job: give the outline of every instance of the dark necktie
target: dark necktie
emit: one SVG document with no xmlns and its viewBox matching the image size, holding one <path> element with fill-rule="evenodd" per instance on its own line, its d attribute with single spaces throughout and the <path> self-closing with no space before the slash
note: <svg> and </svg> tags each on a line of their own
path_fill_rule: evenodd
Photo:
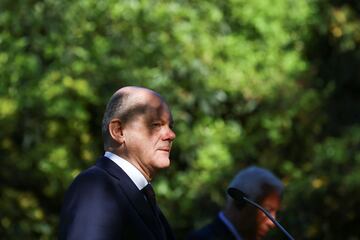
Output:
<svg viewBox="0 0 360 240">
<path fill-rule="evenodd" d="M 155 193 L 151 185 L 152 184 L 147 184 L 141 191 L 144 193 L 147 199 L 150 204 L 152 209 L 156 216 L 158 216 L 159 212 L 158 214 L 157 206 L 156 202 Z"/>
<path fill-rule="evenodd" d="M 150 183 L 141 190 L 145 195 L 150 205 L 157 220 L 159 224 L 162 235 L 165 240 L 167 238 L 166 233 L 164 228 L 163 223 L 161 219 L 159 210 L 157 206 L 155 195 L 155 193 Z"/>
</svg>

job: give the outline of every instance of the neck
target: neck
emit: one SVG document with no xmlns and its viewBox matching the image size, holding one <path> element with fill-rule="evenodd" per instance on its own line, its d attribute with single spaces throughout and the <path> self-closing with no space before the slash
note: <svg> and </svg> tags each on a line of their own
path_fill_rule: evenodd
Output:
<svg viewBox="0 0 360 240">
<path fill-rule="evenodd" d="M 115 149 L 110 147 L 105 150 L 115 154 L 127 161 L 137 168 L 146 179 L 149 182 L 151 182 L 152 178 L 153 175 L 151 170 L 144 165 L 141 161 L 137 161 L 132 158 L 125 152 L 118 150 L 120 149 Z"/>
<path fill-rule="evenodd" d="M 224 214 L 228 219 L 234 226 L 241 236 L 245 239 L 253 240 L 255 239 L 256 225 L 255 216 L 252 208 L 247 206 L 243 207 L 240 211 L 235 205 L 230 205 L 224 210 Z"/>
</svg>

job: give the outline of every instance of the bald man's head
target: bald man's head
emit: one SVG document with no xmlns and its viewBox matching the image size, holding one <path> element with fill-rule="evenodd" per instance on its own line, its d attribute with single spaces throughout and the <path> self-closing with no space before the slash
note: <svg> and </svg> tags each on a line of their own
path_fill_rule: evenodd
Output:
<svg viewBox="0 0 360 240">
<path fill-rule="evenodd" d="M 119 119 L 123 127 L 124 126 L 135 117 L 140 115 L 144 115 L 150 111 L 156 111 L 161 105 L 165 105 L 167 109 L 168 108 L 163 98 L 159 94 L 152 90 L 146 88 L 133 86 L 128 86 L 120 89 L 113 94 L 108 103 L 105 111 L 102 123 L 102 133 L 104 141 L 104 146 L 105 150 L 111 145 L 112 141 L 109 131 L 109 125 L 112 119 Z"/>
</svg>

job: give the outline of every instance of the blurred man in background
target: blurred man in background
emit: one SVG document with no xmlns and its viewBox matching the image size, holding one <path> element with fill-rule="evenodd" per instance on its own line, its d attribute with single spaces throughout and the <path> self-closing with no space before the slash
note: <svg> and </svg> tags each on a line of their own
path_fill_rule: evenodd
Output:
<svg viewBox="0 0 360 240">
<path fill-rule="evenodd" d="M 67 191 L 63 206 L 60 224 L 60 239 L 84 240 L 99 239 L 108 240 L 115 239 L 144 240 L 142 239 L 161 240 L 174 239 L 170 226 L 156 203 L 155 196 L 150 183 L 157 170 L 168 167 L 170 163 L 169 155 L 175 135 L 172 129 L 173 123 L 172 116 L 168 106 L 159 94 L 149 89 L 138 87 L 125 87 L 118 90 L 111 98 L 107 105 L 102 124 L 105 155 L 99 158 L 96 164 L 83 172 L 76 178 Z"/>
<path fill-rule="evenodd" d="M 250 205 L 242 203 L 238 203 L 229 196 L 227 196 L 227 201 L 223 211 L 219 212 L 218 216 L 213 221 L 213 222 L 198 230 L 193 232 L 189 236 L 189 240 L 244 240 L 260 240 L 267 234 L 269 230 L 275 226 L 266 216 L 266 215 L 256 208 Z M 253 166 L 240 171 L 235 177 L 230 184 L 229 187 L 238 189 L 247 195 L 247 198 L 259 204 L 264 208 L 276 219 L 276 214 L 280 207 L 282 194 L 284 188 L 282 182 L 268 170 Z"/>
</svg>

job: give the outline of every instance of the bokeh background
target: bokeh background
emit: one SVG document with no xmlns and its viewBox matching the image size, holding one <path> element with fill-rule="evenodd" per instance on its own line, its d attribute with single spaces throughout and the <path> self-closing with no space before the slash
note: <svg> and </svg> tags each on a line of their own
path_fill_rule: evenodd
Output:
<svg viewBox="0 0 360 240">
<path fill-rule="evenodd" d="M 360 239 L 360 73 L 360 2 L 356 0 L 211 0 L 207 1 L 105 0 L 0 0 L 0 239 L 56 239 L 60 211 L 64 193 L 73 178 L 82 170 L 93 164 L 102 153 L 101 121 L 106 102 L 115 90 L 126 85 L 140 85 L 154 89 L 166 98 L 173 111 L 177 135 L 172 154 L 172 166 L 157 176 L 154 183 L 159 202 L 171 223 L 178 239 L 183 239 L 189 231 L 211 220 L 224 203 L 226 186 L 238 170 L 254 164 L 270 169 L 282 179 L 286 187 L 280 221 L 296 239 Z M 279 231 L 274 230 L 269 239 L 283 239 Z"/>
</svg>

